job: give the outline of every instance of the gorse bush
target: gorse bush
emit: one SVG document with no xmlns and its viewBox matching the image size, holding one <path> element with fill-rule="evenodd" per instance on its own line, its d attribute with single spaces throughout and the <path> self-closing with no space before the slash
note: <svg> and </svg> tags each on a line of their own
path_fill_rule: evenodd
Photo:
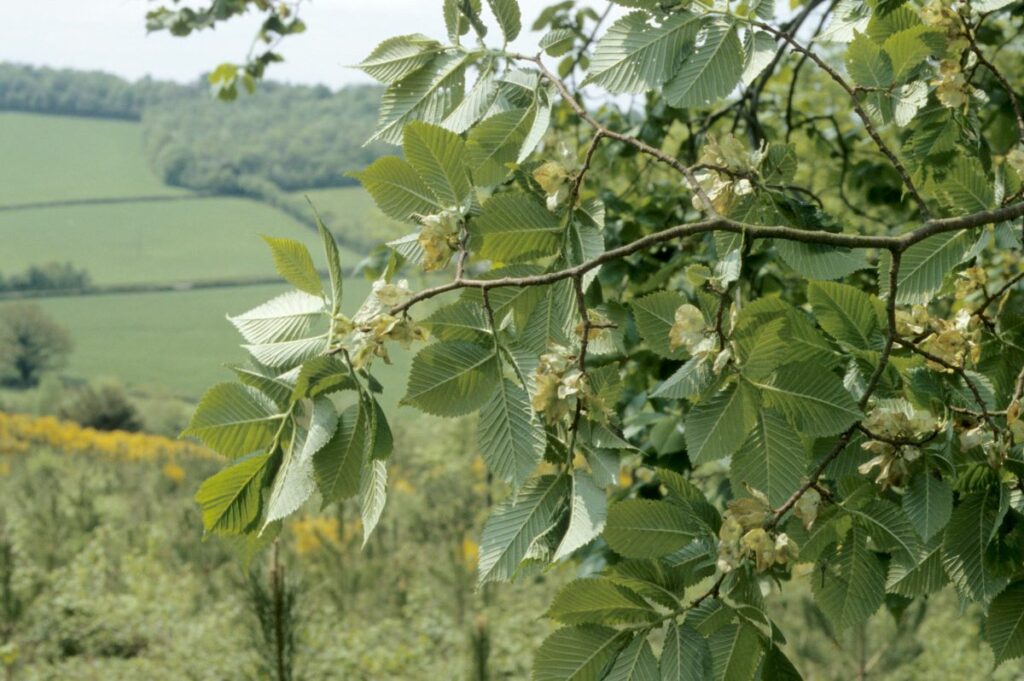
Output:
<svg viewBox="0 0 1024 681">
<path fill-rule="evenodd" d="M 221 465 L 213 457 L 186 453 L 191 444 L 162 438 L 144 442 L 143 434 L 87 432 L 75 425 L 13 415 L 16 424 L 0 437 L 0 520 L 0 679 L 6 672 L 15 679 L 277 679 L 279 641 L 292 644 L 284 669 L 298 679 L 462 679 L 477 665 L 469 630 L 490 632 L 492 640 L 486 662 L 493 678 L 522 678 L 528 671 L 531 651 L 550 628 L 535 617 L 567 572 L 489 593 L 473 593 L 471 549 L 484 507 L 486 470 L 475 464 L 467 475 L 466 457 L 452 456 L 471 429 L 469 422 L 441 421 L 394 431 L 404 461 L 392 466 L 390 511 L 364 549 L 356 502 L 295 514 L 277 543 L 280 569 L 287 568 L 280 593 L 291 601 L 291 610 L 274 608 L 273 553 L 239 560 L 232 541 L 201 540 L 201 526 L 192 495 L 195 485 Z M 97 443 L 90 452 L 70 437 L 27 436 L 57 429 L 58 425 Z M 286 614 L 287 636 L 277 637 L 278 612 Z M 130 451 L 106 447 L 115 438 L 133 443 Z M 255 571 L 258 589 L 242 569 Z M 159 452 L 160 447 L 177 448 L 173 454 Z"/>
<path fill-rule="evenodd" d="M 795 580 L 810 586 L 817 611 L 838 636 L 861 626 L 883 606 L 895 615 L 945 587 L 986 611 L 984 632 L 997 664 L 1024 655 L 1024 511 L 1019 481 L 1024 473 L 1024 273 L 1020 268 L 1024 119 L 1016 93 L 1023 73 L 1014 2 L 797 2 L 790 16 L 775 19 L 775 2 L 618 2 L 633 9 L 604 29 L 602 15 L 561 2 L 540 16 L 540 54 L 510 51 L 523 26 L 515 0 L 489 0 L 493 22 L 481 15 L 480 1 L 444 2 L 447 40 L 402 35 L 382 42 L 360 67 L 387 86 L 373 139 L 401 146 L 403 155 L 378 159 L 358 175 L 385 215 L 411 224 L 409 236 L 394 241 L 370 296 L 351 318 L 339 313 L 343 292 L 337 246 L 321 224 L 330 282 L 323 284 L 305 247 L 286 239 L 268 239 L 279 271 L 297 289 L 232 319 L 254 363 L 204 396 L 187 431 L 233 462 L 203 484 L 197 495 L 207 532 L 265 539 L 316 493 L 324 504 L 357 497 L 367 539 L 383 514 L 392 439 L 372 371 L 392 344 L 424 344 L 412 362 L 404 404 L 436 417 L 476 414 L 479 450 L 493 475 L 511 487 L 483 526 L 477 570 L 479 586 L 529 575 L 575 557 L 587 561 L 589 576 L 564 586 L 545 614 L 562 625 L 535 651 L 535 680 L 800 678 L 801 667 L 765 596 Z M 448 282 L 413 292 L 401 277 L 404 268 L 451 272 Z M 646 96 L 643 110 L 619 108 L 629 94 Z"/>
</svg>

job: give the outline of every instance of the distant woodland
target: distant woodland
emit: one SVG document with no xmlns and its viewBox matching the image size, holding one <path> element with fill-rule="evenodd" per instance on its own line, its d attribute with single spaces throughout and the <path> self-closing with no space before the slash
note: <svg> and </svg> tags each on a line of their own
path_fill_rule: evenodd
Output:
<svg viewBox="0 0 1024 681">
<path fill-rule="evenodd" d="M 381 90 L 373 86 L 351 86 L 333 92 L 330 88 L 263 83 L 258 92 L 227 105 L 211 97 L 205 78 L 188 85 L 147 79 L 132 82 L 104 73 L 52 69 L 0 63 L 0 110 L 141 121 L 149 163 L 167 184 L 213 193 L 253 196 L 273 203 L 290 212 L 301 210 L 283 192 L 354 184 L 346 173 L 366 166 L 385 151 L 382 147 L 362 144 L 372 133 Z"/>
</svg>

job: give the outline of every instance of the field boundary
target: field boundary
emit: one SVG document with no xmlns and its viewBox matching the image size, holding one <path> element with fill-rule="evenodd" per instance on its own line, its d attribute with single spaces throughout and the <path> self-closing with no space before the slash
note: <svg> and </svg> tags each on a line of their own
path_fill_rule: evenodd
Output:
<svg viewBox="0 0 1024 681">
<path fill-rule="evenodd" d="M 279 275 L 270 276 L 222 279 L 200 280 L 145 284 L 127 284 L 100 286 L 76 289 L 30 290 L 0 292 L 0 301 L 52 298 L 63 298 L 145 293 L 184 292 L 207 289 L 222 288 L 234 288 L 284 283 Z M 326 272 L 321 272 L 322 276 L 326 276 Z"/>
<path fill-rule="evenodd" d="M 183 195 L 148 195 L 129 197 L 89 198 L 59 200 L 0 205 L 0 212 L 10 212 L 26 210 L 36 210 L 48 208 L 57 208 L 81 206 L 96 206 L 116 204 L 171 202 L 197 200 L 215 198 L 224 198 L 229 195 L 197 192 L 187 189 L 190 193 Z"/>
</svg>

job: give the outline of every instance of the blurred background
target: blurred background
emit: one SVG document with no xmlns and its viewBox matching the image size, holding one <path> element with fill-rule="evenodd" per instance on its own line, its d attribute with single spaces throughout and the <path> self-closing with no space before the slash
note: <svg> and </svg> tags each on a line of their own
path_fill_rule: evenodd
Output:
<svg viewBox="0 0 1024 681">
<path fill-rule="evenodd" d="M 260 234 L 291 237 L 315 245 L 317 238 L 306 196 L 317 206 L 342 246 L 350 305 L 357 305 L 370 286 L 358 268 L 373 246 L 405 231 L 381 214 L 349 175 L 391 149 L 364 143 L 373 128 L 380 92 L 363 73 L 349 69 L 385 37 L 405 33 L 445 34 L 437 3 L 416 0 L 316 0 L 301 8 L 309 30 L 287 42 L 287 59 L 255 93 L 225 104 L 212 96 L 206 73 L 219 63 L 246 55 L 257 29 L 256 17 L 180 40 L 165 33 L 146 35 L 144 0 L 44 0 L 5 5 L 0 34 L 0 669 L 7 679 L 528 679 L 532 653 L 551 627 L 539 617 L 556 588 L 578 572 L 571 566 L 478 593 L 473 590 L 479 524 L 501 490 L 490 482 L 475 448 L 472 422 L 402 418 L 396 404 L 409 358 L 400 355 L 382 377 L 397 439 L 392 490 L 382 525 L 364 550 L 355 508 L 310 509 L 294 519 L 276 546 L 250 557 L 224 541 L 204 540 L 192 493 L 219 464 L 203 449 L 176 438 L 205 387 L 230 377 L 225 365 L 245 358 L 226 319 L 283 291 Z M 803 593 L 778 602 L 779 617 L 802 632 L 792 644 L 812 679 L 848 679 L 867 664 L 877 679 L 981 679 L 992 657 L 978 635 L 978 613 L 961 615 L 951 593 L 928 605 L 932 616 L 921 626 L 922 609 L 897 621 L 883 613 L 848 640 L 837 641 Z M 522 0 L 525 19 L 532 20 L 549 2 Z M 1024 678 L 1005 664 L 998 678 Z M 518 40 L 527 50 L 537 35 L 527 33 Z"/>
</svg>

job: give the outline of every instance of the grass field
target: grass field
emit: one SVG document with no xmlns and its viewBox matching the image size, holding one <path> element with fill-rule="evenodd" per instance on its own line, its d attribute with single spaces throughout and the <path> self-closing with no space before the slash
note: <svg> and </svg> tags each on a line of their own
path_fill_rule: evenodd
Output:
<svg viewBox="0 0 1024 681">
<path fill-rule="evenodd" d="M 0 207 L 26 203 L 118 199 L 107 203 L 0 210 L 0 273 L 9 274 L 49 261 L 67 261 L 87 270 L 96 285 L 128 285 L 274 276 L 273 262 L 260 234 L 296 238 L 309 246 L 318 265 L 323 266 L 320 242 L 314 231 L 278 210 L 254 200 L 225 197 L 200 197 L 162 185 L 144 161 L 140 126 L 131 122 L 0 112 Z M 246 360 L 237 334 L 223 317 L 246 310 L 287 289 L 282 285 L 41 299 L 38 304 L 69 330 L 76 345 L 64 374 L 75 379 L 114 378 L 139 391 L 195 398 L 214 382 L 232 378 L 223 365 Z M 351 235 L 350 242 L 376 243 L 408 231 L 382 215 L 360 187 L 308 191 L 334 232 Z M 408 364 L 408 357 L 396 351 L 395 367 L 378 366 L 379 378 L 388 388 L 384 403 L 394 406 L 405 390 L 402 373 Z M 346 311 L 353 312 L 370 290 L 362 278 L 346 282 Z M 363 258 L 359 254 L 343 250 L 343 267 L 350 268 Z M 130 201 L 133 197 L 178 197 L 172 201 Z"/>
<path fill-rule="evenodd" d="M 285 285 L 242 287 L 161 293 L 42 299 L 39 303 L 49 315 L 68 328 L 74 340 L 75 346 L 65 373 L 70 377 L 87 378 L 110 377 L 142 389 L 167 390 L 184 397 L 198 397 L 207 387 L 220 380 L 231 380 L 233 376 L 223 364 L 244 363 L 247 354 L 239 347 L 241 339 L 224 316 L 243 312 L 286 290 Z M 394 406 L 405 390 L 403 375 L 408 365 L 408 356 L 396 351 L 393 366 L 378 365 L 375 374 L 387 387 L 385 403 Z M 367 295 L 370 285 L 363 280 L 353 279 L 346 282 L 345 309 L 351 313 Z"/>
<path fill-rule="evenodd" d="M 45 201 L 132 197 L 158 195 L 188 195 L 187 191 L 166 186 L 149 168 L 144 157 L 141 127 L 134 122 L 2 112 L 0 116 L 0 200 L 0 206 Z"/>
<path fill-rule="evenodd" d="M 309 245 L 316 256 L 320 250 L 319 239 L 312 230 L 279 211 L 253 200 L 238 198 L 212 197 L 170 202 L 130 203 L 52 207 L 0 212 L 0 273 L 21 271 L 30 265 L 53 261 L 68 261 L 87 270 L 95 284 L 153 283 L 273 275 L 274 269 L 267 246 L 258 236 L 262 234 L 297 239 Z M 351 266 L 362 257 L 343 252 L 344 261 Z"/>
<path fill-rule="evenodd" d="M 325 221 L 336 234 L 349 236 L 353 240 L 372 245 L 401 236 L 414 230 L 408 225 L 403 225 L 390 219 L 377 209 L 369 195 L 359 186 L 325 189 L 317 189 L 293 193 L 294 197 L 303 198 L 307 195 L 323 216 Z"/>
</svg>

